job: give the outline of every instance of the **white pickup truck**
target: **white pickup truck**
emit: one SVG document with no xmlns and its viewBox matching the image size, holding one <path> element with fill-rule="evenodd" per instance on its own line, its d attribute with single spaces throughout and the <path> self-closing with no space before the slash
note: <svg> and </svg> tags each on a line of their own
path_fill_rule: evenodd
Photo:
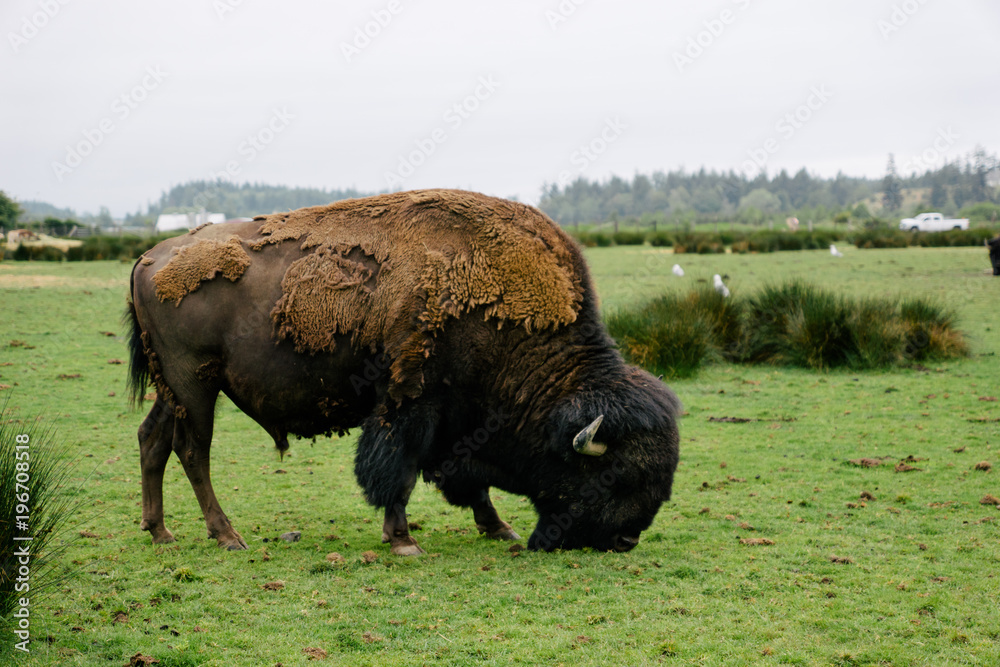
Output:
<svg viewBox="0 0 1000 667">
<path fill-rule="evenodd" d="M 899 229 L 906 231 L 922 231 L 926 232 L 943 231 L 953 229 L 969 229 L 969 219 L 945 219 L 941 213 L 933 212 L 919 214 L 916 218 L 907 218 L 900 221 Z"/>
</svg>

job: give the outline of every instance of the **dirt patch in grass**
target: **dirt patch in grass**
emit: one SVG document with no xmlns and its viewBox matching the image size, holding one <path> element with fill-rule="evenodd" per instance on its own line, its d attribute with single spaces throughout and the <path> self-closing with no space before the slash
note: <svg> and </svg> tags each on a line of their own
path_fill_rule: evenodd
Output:
<svg viewBox="0 0 1000 667">
<path fill-rule="evenodd" d="M 792 422 L 797 420 L 791 417 L 784 417 L 771 419 L 757 418 L 729 417 L 718 417 L 710 416 L 708 419 L 709 422 L 724 423 L 742 423 L 765 422 Z"/>
<path fill-rule="evenodd" d="M 880 459 L 876 458 L 860 458 L 847 461 L 852 465 L 865 468 L 873 468 L 881 466 L 884 462 Z"/>
<path fill-rule="evenodd" d="M 325 660 L 328 655 L 326 651 L 320 648 L 314 647 L 307 647 L 302 649 L 302 653 L 306 655 L 310 660 Z"/>
</svg>

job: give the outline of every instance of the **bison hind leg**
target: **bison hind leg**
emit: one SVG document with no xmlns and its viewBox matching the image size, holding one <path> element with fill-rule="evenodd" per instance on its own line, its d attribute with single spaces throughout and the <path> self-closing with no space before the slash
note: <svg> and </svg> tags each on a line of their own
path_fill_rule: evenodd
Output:
<svg viewBox="0 0 1000 667">
<path fill-rule="evenodd" d="M 217 396 L 217 389 L 185 385 L 182 391 L 174 390 L 179 405 L 183 405 L 184 409 L 175 413 L 172 448 L 180 460 L 203 513 L 209 538 L 217 541 L 218 546 L 230 550 L 243 550 L 248 548 L 247 543 L 233 527 L 217 499 L 210 479 L 210 451 L 214 422 L 214 408 Z"/>
<path fill-rule="evenodd" d="M 172 450 L 171 446 L 175 419 L 174 412 L 158 394 L 156 400 L 139 429 L 138 434 L 142 483 L 142 519 L 139 528 L 150 533 L 154 544 L 161 544 L 173 542 L 175 537 L 164 525 L 162 490 L 164 471 Z"/>
</svg>

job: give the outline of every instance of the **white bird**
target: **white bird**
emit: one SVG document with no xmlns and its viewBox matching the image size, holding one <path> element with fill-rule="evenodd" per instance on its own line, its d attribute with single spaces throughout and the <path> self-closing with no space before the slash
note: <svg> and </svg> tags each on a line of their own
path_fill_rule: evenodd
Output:
<svg viewBox="0 0 1000 667">
<path fill-rule="evenodd" d="M 836 246 L 832 244 L 830 245 L 830 249 L 831 255 L 832 255 L 836 257 L 843 257 L 843 253 L 837 250 Z"/>
<path fill-rule="evenodd" d="M 683 277 L 685 274 L 683 269 L 678 264 L 674 264 L 672 268 L 673 274 L 679 277 Z"/>
<path fill-rule="evenodd" d="M 718 273 L 713 276 L 714 286 L 715 290 L 725 298 L 728 298 L 730 295 L 730 291 L 723 282 L 721 277 Z"/>
</svg>

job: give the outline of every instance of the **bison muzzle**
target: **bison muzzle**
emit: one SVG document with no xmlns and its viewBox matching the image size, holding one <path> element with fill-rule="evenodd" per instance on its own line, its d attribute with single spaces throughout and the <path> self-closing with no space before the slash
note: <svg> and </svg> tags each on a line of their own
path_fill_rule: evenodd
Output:
<svg viewBox="0 0 1000 667">
<path fill-rule="evenodd" d="M 449 503 L 471 508 L 478 531 L 493 539 L 521 539 L 492 507 L 490 486 L 529 497 L 540 517 L 527 545 L 532 549 L 579 548 L 626 551 L 634 547 L 670 494 L 678 457 L 678 399 L 664 384 L 643 370 L 624 364 L 600 321 L 596 294 L 580 250 L 549 218 L 531 206 L 461 191 L 429 190 L 384 195 L 256 218 L 252 222 L 210 225 L 161 243 L 142 256 L 133 268 L 129 309 L 132 397 L 140 399 L 152 382 L 156 400 L 138 432 L 142 478 L 142 530 L 150 531 L 154 544 L 174 541 L 164 522 L 161 480 L 171 451 L 178 455 L 200 505 L 211 537 L 230 550 L 248 547 L 222 510 L 210 483 L 209 463 L 214 407 L 220 391 L 266 430 L 282 453 L 288 448 L 288 434 L 309 437 L 360 427 L 354 471 L 368 502 L 385 510 L 383 537 L 396 555 L 423 553 L 409 533 L 405 507 L 419 475 L 439 488 Z"/>
</svg>

